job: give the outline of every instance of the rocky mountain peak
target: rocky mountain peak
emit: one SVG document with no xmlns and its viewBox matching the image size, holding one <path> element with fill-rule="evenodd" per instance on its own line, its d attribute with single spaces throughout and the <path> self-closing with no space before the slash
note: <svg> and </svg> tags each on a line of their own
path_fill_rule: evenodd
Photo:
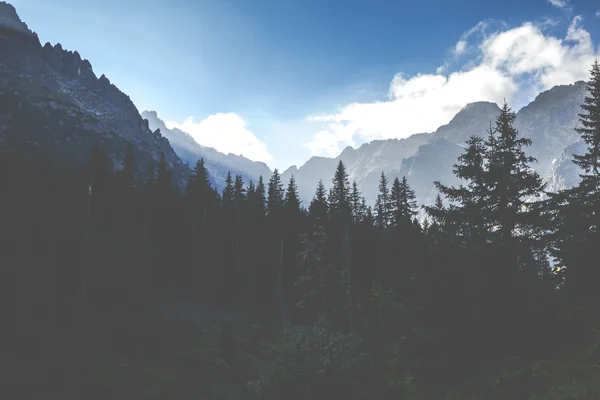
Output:
<svg viewBox="0 0 600 400">
<path fill-rule="evenodd" d="M 457 120 L 479 116 L 484 115 L 493 114 L 497 114 L 500 110 L 499 106 L 495 103 L 486 101 L 481 101 L 477 102 L 469 103 L 458 112 L 452 120 Z"/>
<path fill-rule="evenodd" d="M 293 165 L 289 167 L 281 174 L 284 175 L 295 175 L 298 171 L 298 167 L 295 165 Z"/>
<path fill-rule="evenodd" d="M 28 27 L 20 18 L 17 13 L 15 8 L 10 4 L 4 1 L 0 1 L 0 27 L 2 27 L 17 31 L 25 34 L 32 35 L 34 34 Z"/>
<path fill-rule="evenodd" d="M 80 55 L 77 51 L 69 51 L 63 48 L 59 42 L 53 46 L 49 43 L 46 43 L 42 49 L 42 55 L 46 61 L 56 70 L 74 79 L 80 78 L 90 80 L 96 80 L 96 76 L 93 71 L 91 63 L 86 59 L 82 59 Z"/>
<path fill-rule="evenodd" d="M 158 119 L 158 115 L 156 111 L 151 111 L 145 110 L 147 111 L 143 111 L 141 115 L 142 115 L 143 118 L 148 119 L 147 117 L 153 118 L 154 119 Z"/>
<path fill-rule="evenodd" d="M 520 112 L 527 112 L 533 110 L 546 108 L 555 104 L 560 104 L 567 98 L 573 98 L 582 97 L 586 90 L 586 83 L 582 81 L 578 81 L 573 84 L 555 86 L 548 90 L 542 92 L 538 94 L 533 102 L 524 107 Z M 579 103 L 574 105 L 578 107 Z"/>
</svg>

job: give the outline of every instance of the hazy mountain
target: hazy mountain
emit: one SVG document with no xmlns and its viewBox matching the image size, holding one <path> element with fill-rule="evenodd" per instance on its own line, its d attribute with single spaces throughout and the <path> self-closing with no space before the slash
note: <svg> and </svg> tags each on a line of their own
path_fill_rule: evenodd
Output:
<svg viewBox="0 0 600 400">
<path fill-rule="evenodd" d="M 228 171 L 242 175 L 246 181 L 255 180 L 262 174 L 266 181 L 271 172 L 264 163 L 251 161 L 242 156 L 221 153 L 211 148 L 199 145 L 189 134 L 177 129 L 168 129 L 155 112 L 145 111 L 141 116 L 132 101 L 103 75 L 97 78 L 88 60 L 82 59 L 78 53 L 64 50 L 60 44 L 42 46 L 38 38 L 19 17 L 11 5 L 0 1 L 0 144 L 8 142 L 51 151 L 72 162 L 85 163 L 93 147 L 100 146 L 109 151 L 116 165 L 121 163 L 126 143 L 131 142 L 135 146 L 139 174 L 145 174 L 150 163 L 155 161 L 163 151 L 178 183 L 183 184 L 189 174 L 189 168 L 200 158 L 204 158 L 215 185 L 221 189 Z M 309 202 L 320 178 L 329 188 L 337 162 L 341 160 L 346 164 L 351 181 L 355 181 L 371 205 L 377 196 L 377 182 L 382 171 L 388 174 L 390 182 L 394 177 L 407 176 L 421 203 L 431 202 L 436 195 L 432 182 L 440 180 L 447 184 L 457 183 L 451 170 L 468 137 L 475 134 L 485 135 L 499 112 L 498 105 L 486 101 L 466 105 L 450 122 L 431 133 L 416 134 L 403 139 L 379 140 L 364 144 L 357 149 L 347 147 L 337 158 L 313 157 L 300 167 L 293 166 L 282 173 L 284 182 L 294 174 L 305 206 Z M 522 134 L 534 141 L 529 151 L 539 162 L 534 166 L 549 184 L 549 190 L 576 184 L 579 171 L 569 162 L 573 152 L 581 152 L 579 137 L 574 130 L 586 90 L 583 81 L 572 85 L 558 86 L 539 94 L 531 103 L 519 110 L 515 126 Z"/>
<path fill-rule="evenodd" d="M 185 183 L 190 169 L 180 160 L 164 137 L 159 133 L 150 129 L 147 122 L 142 119 L 132 101 L 103 75 L 97 78 L 89 61 L 82 59 L 78 53 L 64 50 L 59 43 L 53 46 L 48 43 L 42 46 L 37 36 L 20 19 L 12 5 L 0 1 L 0 142 L 10 142 L 14 145 L 24 145 L 49 151 L 60 156 L 63 160 L 80 164 L 85 163 L 93 147 L 98 146 L 108 151 L 116 166 L 121 165 L 127 141 L 134 145 L 139 175 L 146 174 L 150 163 L 156 161 L 163 151 L 173 171 L 174 179 L 180 184 Z"/>
<path fill-rule="evenodd" d="M 305 204 L 309 203 L 321 178 L 328 188 L 339 160 L 343 161 L 347 168 L 351 178 L 357 182 L 361 188 L 377 187 L 377 180 L 382 171 L 387 172 L 399 167 L 404 159 L 413 155 L 421 145 L 426 144 L 432 134 L 422 133 L 413 135 L 405 139 L 376 140 L 362 145 L 357 149 L 348 146 L 337 158 L 313 157 L 300 167 L 293 166 L 284 171 L 282 177 L 286 182 L 293 173 L 295 177 L 300 191 L 301 197 Z"/>
<path fill-rule="evenodd" d="M 201 145 L 194 140 L 191 135 L 176 128 L 168 129 L 163 121 L 160 119 L 155 111 L 143 111 L 141 117 L 148 121 L 149 125 L 152 130 L 159 130 L 168 140 L 179 157 L 192 168 L 200 158 L 204 159 L 208 170 L 212 178 L 218 189 L 222 189 L 229 170 L 233 176 L 238 174 L 242 176 L 246 182 L 252 180 L 257 183 L 258 177 L 262 175 L 266 182 L 271 175 L 271 171 L 265 163 L 252 161 L 242 156 L 231 154 L 224 154 L 212 148 Z"/>
<path fill-rule="evenodd" d="M 319 179 L 323 179 L 326 186 L 330 187 L 334 169 L 340 159 L 347 167 L 351 181 L 355 180 L 363 194 L 372 205 L 375 201 L 378 187 L 377 182 L 382 171 L 386 173 L 390 181 L 397 177 L 407 176 L 411 185 L 415 190 L 420 203 L 430 203 L 435 199 L 436 191 L 432 182 L 439 180 L 446 184 L 454 184 L 458 182 L 452 171 L 458 157 L 463 151 L 465 141 L 472 135 L 486 135 L 500 111 L 498 104 L 487 102 L 476 102 L 466 106 L 447 124 L 430 133 L 416 134 L 400 140 L 394 139 L 372 142 L 361 146 L 357 149 L 347 148 L 337 158 L 313 157 L 298 169 L 296 165 L 285 171 L 284 176 L 295 174 L 304 201 L 310 201 Z M 533 144 L 527 151 L 539 160 L 533 166 L 549 184 L 551 190 L 575 184 L 578 180 L 578 172 L 570 162 L 572 151 L 581 151 L 576 143 L 580 138 L 574 130 L 586 91 L 584 81 L 569 85 L 557 86 L 540 94 L 529 104 L 518 111 L 515 125 L 521 134 L 532 139 Z"/>
</svg>

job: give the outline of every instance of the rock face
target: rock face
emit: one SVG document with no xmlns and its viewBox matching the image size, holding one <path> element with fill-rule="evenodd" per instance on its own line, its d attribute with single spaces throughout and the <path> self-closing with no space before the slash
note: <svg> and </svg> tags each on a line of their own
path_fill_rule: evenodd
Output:
<svg viewBox="0 0 600 400">
<path fill-rule="evenodd" d="M 121 163 L 127 142 L 133 143 L 136 155 L 139 176 L 147 172 L 149 164 L 156 161 L 164 153 L 177 183 L 183 184 L 189 175 L 189 168 L 180 160 L 164 137 L 159 132 L 150 130 L 147 122 L 142 119 L 132 101 L 103 75 L 97 78 L 89 61 L 82 59 L 78 53 L 64 50 L 60 44 L 42 46 L 38 38 L 20 19 L 12 6 L 2 1 L 0 5 L 0 95 L 5 101 L 0 101 L 0 138 L 6 141 L 9 136 L 14 141 L 58 153 L 66 160 L 77 163 L 86 162 L 92 148 L 97 145 L 110 153 L 116 166 Z"/>
<path fill-rule="evenodd" d="M 28 27 L 20 18 L 17 13 L 15 9 L 12 5 L 2 1 L 0 4 L 0 27 L 13 30 L 28 35 L 35 35 Z"/>
<path fill-rule="evenodd" d="M 448 185 L 459 183 L 453 173 L 453 166 L 464 149 L 464 143 L 472 135 L 485 136 L 501 110 L 497 104 L 488 102 L 478 102 L 467 105 L 446 125 L 442 126 L 432 133 L 415 134 L 405 139 L 393 139 L 368 143 L 357 149 L 347 148 L 337 158 L 313 157 L 299 168 L 293 167 L 285 172 L 284 176 L 295 173 L 304 202 L 310 201 L 319 179 L 323 180 L 328 189 L 331 185 L 331 179 L 338 161 L 342 160 L 346 166 L 351 181 L 356 181 L 361 191 L 371 205 L 377 197 L 378 179 L 383 170 L 391 181 L 396 177 L 406 176 L 416 193 L 419 203 L 431 204 L 437 194 L 433 182 L 438 180 Z M 548 183 L 548 189 L 552 191 L 577 184 L 579 171 L 570 161 L 572 153 L 581 153 L 583 148 L 574 129 L 577 125 L 578 116 L 586 91 L 584 81 L 570 85 L 557 86 L 538 95 L 535 100 L 518 111 L 515 126 L 523 136 L 530 138 L 534 144 L 526 150 L 539 161 L 532 165 Z"/>
<path fill-rule="evenodd" d="M 222 190 L 229 170 L 233 176 L 240 174 L 245 182 L 254 181 L 256 184 L 261 174 L 267 183 L 272 172 L 267 165 L 261 162 L 255 162 L 244 157 L 232 154 L 224 154 L 212 148 L 201 145 L 194 140 L 191 135 L 176 128 L 168 129 L 165 124 L 158 116 L 156 111 L 144 111 L 141 115 L 148 123 L 152 130 L 158 130 L 166 137 L 177 154 L 192 169 L 199 159 L 203 158 L 208 171 L 212 178 L 213 182 L 217 189 Z"/>
</svg>

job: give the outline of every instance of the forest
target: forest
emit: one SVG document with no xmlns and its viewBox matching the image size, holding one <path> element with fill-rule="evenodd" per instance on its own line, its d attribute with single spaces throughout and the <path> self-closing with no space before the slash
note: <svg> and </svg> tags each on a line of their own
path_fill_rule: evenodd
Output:
<svg viewBox="0 0 600 400">
<path fill-rule="evenodd" d="M 382 172 L 376 205 L 368 205 L 340 161 L 329 191 L 321 181 L 310 204 L 301 204 L 294 179 L 283 183 L 278 172 L 252 183 L 230 175 L 222 193 L 212 188 L 203 160 L 199 160 L 185 188 L 176 187 L 165 159 L 148 167 L 146 176 L 137 176 L 133 145 L 128 146 L 124 164 L 114 169 L 110 155 L 101 146 L 92 151 L 88 168 L 74 168 L 44 152 L 23 146 L 0 148 L 0 247 L 3 362 L 7 368 L 2 386 L 25 393 L 59 393 L 86 398 L 317 399 L 460 399 L 595 398 L 600 395 L 599 375 L 586 387 L 553 388 L 558 378 L 585 379 L 599 365 L 600 241 L 600 64 L 594 63 L 576 131 L 587 145 L 587 153 L 574 156 L 573 162 L 582 169 L 580 184 L 552 194 L 531 167 L 535 160 L 526 153 L 531 141 L 512 128 L 515 114 L 506 103 L 488 131 L 469 139 L 453 170 L 463 183 L 452 188 L 436 181 L 439 194 L 433 206 L 419 206 L 407 178 L 389 181 Z M 589 343 L 588 369 L 578 373 L 552 360 L 577 353 Z"/>
</svg>

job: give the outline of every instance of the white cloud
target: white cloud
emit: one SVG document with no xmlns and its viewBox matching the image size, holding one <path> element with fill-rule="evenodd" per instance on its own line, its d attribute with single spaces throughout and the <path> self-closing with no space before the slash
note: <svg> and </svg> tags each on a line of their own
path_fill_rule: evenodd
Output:
<svg viewBox="0 0 600 400">
<path fill-rule="evenodd" d="M 454 54 L 457 55 L 462 55 L 466 50 L 467 44 L 466 40 L 461 40 L 457 42 L 453 51 Z"/>
<path fill-rule="evenodd" d="M 230 153 L 244 156 L 251 160 L 267 162 L 273 159 L 272 155 L 268 151 L 265 143 L 258 139 L 254 133 L 247 129 L 245 121 L 238 115 L 234 113 L 220 113 L 209 116 L 200 122 L 195 122 L 193 117 L 189 117 L 182 123 L 171 121 L 166 122 L 168 129 L 177 128 L 188 133 L 201 145 L 211 147 L 223 153 Z"/>
<path fill-rule="evenodd" d="M 556 7 L 560 8 L 564 8 L 568 5 L 568 1 L 566 0 L 548 0 L 549 3 Z"/>
<path fill-rule="evenodd" d="M 600 19 L 600 8 L 596 13 L 596 17 L 599 17 Z"/>
<path fill-rule="evenodd" d="M 312 122 L 324 124 L 310 143 L 305 144 L 314 155 L 336 156 L 346 145 L 354 146 L 357 142 L 377 139 L 400 138 L 421 132 L 430 132 L 447 123 L 466 104 L 477 101 L 492 101 L 500 104 L 505 98 L 514 109 L 521 105 L 514 102 L 530 101 L 538 92 L 560 84 L 569 84 L 588 77 L 588 69 L 598 54 L 588 32 L 581 27 L 581 18 L 575 16 L 563 39 L 547 35 L 541 26 L 528 22 L 518 27 L 510 29 L 504 26 L 499 30 L 489 33 L 489 23 L 481 22 L 464 34 L 453 48 L 453 56 L 471 49 L 474 53 L 470 60 L 457 71 L 448 73 L 449 65 L 448 61 L 433 74 L 419 74 L 409 77 L 402 73 L 396 74 L 391 81 L 388 95 L 390 100 L 371 103 L 354 103 L 343 107 L 334 114 L 309 118 Z"/>
</svg>

